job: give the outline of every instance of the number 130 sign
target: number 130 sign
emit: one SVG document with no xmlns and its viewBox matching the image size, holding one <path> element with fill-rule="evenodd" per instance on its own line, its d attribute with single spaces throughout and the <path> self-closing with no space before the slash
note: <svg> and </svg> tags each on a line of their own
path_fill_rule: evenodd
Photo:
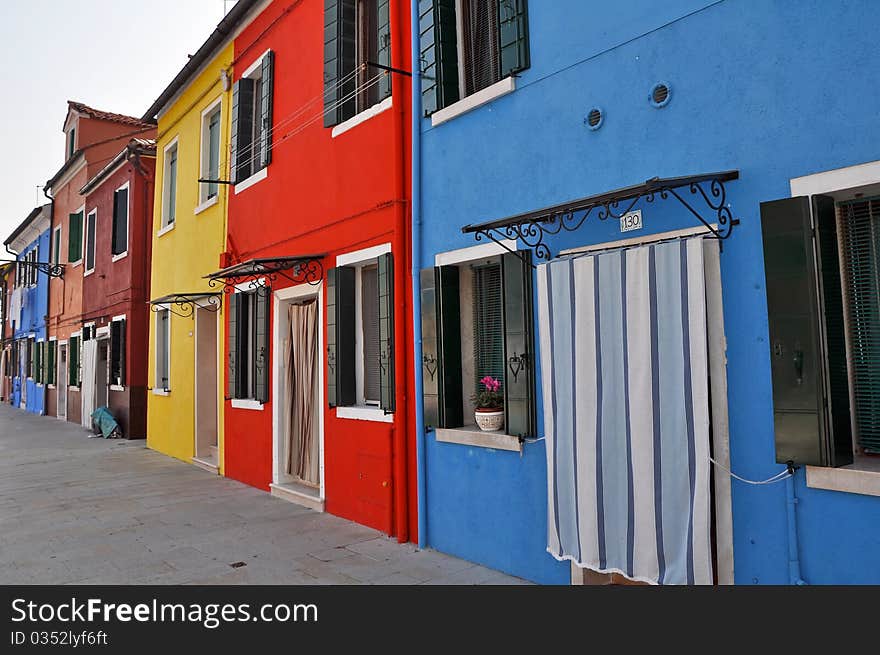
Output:
<svg viewBox="0 0 880 655">
<path fill-rule="evenodd" d="M 625 232 L 642 229 L 643 226 L 641 209 L 631 212 L 624 215 L 620 218 L 620 231 Z"/>
</svg>

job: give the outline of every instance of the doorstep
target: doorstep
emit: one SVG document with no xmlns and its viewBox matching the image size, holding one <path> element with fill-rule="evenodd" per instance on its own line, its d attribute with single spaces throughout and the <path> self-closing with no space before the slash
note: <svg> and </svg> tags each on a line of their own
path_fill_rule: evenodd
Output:
<svg viewBox="0 0 880 655">
<path fill-rule="evenodd" d="M 270 490 L 271 495 L 279 498 L 314 510 L 320 512 L 324 512 L 324 500 L 321 498 L 318 490 L 304 485 L 300 485 L 292 483 L 282 484 L 270 483 Z"/>
<path fill-rule="evenodd" d="M 215 459 L 193 457 L 191 461 L 197 467 L 215 474 L 219 474 L 218 466 Z"/>
</svg>

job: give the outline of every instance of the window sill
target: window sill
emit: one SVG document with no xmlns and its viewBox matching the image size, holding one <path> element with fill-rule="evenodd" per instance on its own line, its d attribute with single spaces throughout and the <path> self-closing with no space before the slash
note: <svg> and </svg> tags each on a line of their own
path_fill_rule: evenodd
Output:
<svg viewBox="0 0 880 655">
<path fill-rule="evenodd" d="M 155 387 L 152 391 L 152 394 L 158 396 L 169 396 L 170 394 L 170 389 L 165 390 L 161 389 L 155 389 Z"/>
<path fill-rule="evenodd" d="M 93 269 L 84 270 L 83 277 L 87 277 L 91 275 L 95 272 L 95 271 L 94 267 Z"/>
<path fill-rule="evenodd" d="M 206 200 L 197 206 L 194 210 L 194 215 L 198 215 L 209 208 L 215 205 L 219 202 L 219 195 L 216 195 L 211 198 Z"/>
<path fill-rule="evenodd" d="M 268 167 L 261 168 L 261 170 L 239 183 L 234 186 L 234 192 L 236 195 L 263 180 L 267 178 L 268 172 Z"/>
<path fill-rule="evenodd" d="M 81 259 L 74 262 L 69 262 L 69 265 L 73 268 L 80 266 L 82 264 L 82 260 Z"/>
<path fill-rule="evenodd" d="M 167 233 L 173 230 L 175 226 L 176 222 L 172 222 L 160 229 L 157 233 L 157 238 L 162 236 Z"/>
<path fill-rule="evenodd" d="M 110 385 L 110 390 L 113 391 L 124 391 L 125 387 L 124 386 L 116 385 Z"/>
<path fill-rule="evenodd" d="M 351 118 L 337 125 L 332 128 L 332 138 L 335 138 L 375 116 L 380 114 L 392 107 L 392 95 L 388 97 L 372 106 L 362 111 Z"/>
<path fill-rule="evenodd" d="M 509 76 L 490 86 L 460 100 L 432 114 L 431 119 L 432 127 L 436 127 L 463 114 L 489 103 L 514 91 L 516 86 L 514 76 Z"/>
<path fill-rule="evenodd" d="M 336 407 L 336 418 L 341 419 L 361 420 L 377 422 L 392 423 L 394 419 L 394 414 L 387 414 L 381 409 L 376 407 L 356 406 L 350 406 L 346 407 Z"/>
<path fill-rule="evenodd" d="M 80 392 L 80 388 L 76 385 L 72 385 L 68 386 L 68 391 Z"/>
<path fill-rule="evenodd" d="M 484 432 L 472 425 L 460 428 L 439 428 L 435 429 L 436 440 L 440 442 L 516 452 L 521 452 L 521 445 L 518 437 L 498 432 Z"/>
<path fill-rule="evenodd" d="M 811 488 L 873 496 L 880 496 L 880 458 L 857 458 L 854 464 L 838 468 L 807 466 L 806 471 L 807 486 Z"/>
<path fill-rule="evenodd" d="M 56 389 L 56 385 L 54 384 L 50 384 L 46 386 L 48 387 L 47 388 L 51 390 Z"/>
<path fill-rule="evenodd" d="M 127 257 L 128 255 L 128 251 L 126 251 L 112 256 L 111 258 L 111 262 L 114 263 L 118 261 Z"/>
<path fill-rule="evenodd" d="M 231 407 L 235 409 L 241 409 L 262 411 L 264 407 L 262 403 L 256 400 L 244 399 L 231 399 Z"/>
</svg>

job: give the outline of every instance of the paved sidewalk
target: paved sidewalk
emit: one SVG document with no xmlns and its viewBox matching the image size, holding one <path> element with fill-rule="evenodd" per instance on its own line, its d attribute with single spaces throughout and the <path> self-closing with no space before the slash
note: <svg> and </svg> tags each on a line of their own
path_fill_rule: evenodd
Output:
<svg viewBox="0 0 880 655">
<path fill-rule="evenodd" d="M 145 448 L 145 443 L 90 438 L 83 428 L 51 418 L 31 415 L 5 404 L 0 405 L 0 584 L 470 584 L 523 584 L 522 580 L 430 550 L 418 551 L 414 545 L 401 545 L 372 529 L 294 505 L 242 484 L 212 474 Z"/>
</svg>

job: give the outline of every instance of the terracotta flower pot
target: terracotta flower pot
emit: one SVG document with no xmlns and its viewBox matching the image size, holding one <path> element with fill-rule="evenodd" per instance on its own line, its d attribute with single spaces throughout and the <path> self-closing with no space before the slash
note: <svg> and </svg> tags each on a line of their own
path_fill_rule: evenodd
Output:
<svg viewBox="0 0 880 655">
<path fill-rule="evenodd" d="M 475 410 L 475 421 L 478 427 L 483 431 L 491 432 L 501 430 L 504 426 L 504 411 L 495 409 L 478 409 Z"/>
</svg>

